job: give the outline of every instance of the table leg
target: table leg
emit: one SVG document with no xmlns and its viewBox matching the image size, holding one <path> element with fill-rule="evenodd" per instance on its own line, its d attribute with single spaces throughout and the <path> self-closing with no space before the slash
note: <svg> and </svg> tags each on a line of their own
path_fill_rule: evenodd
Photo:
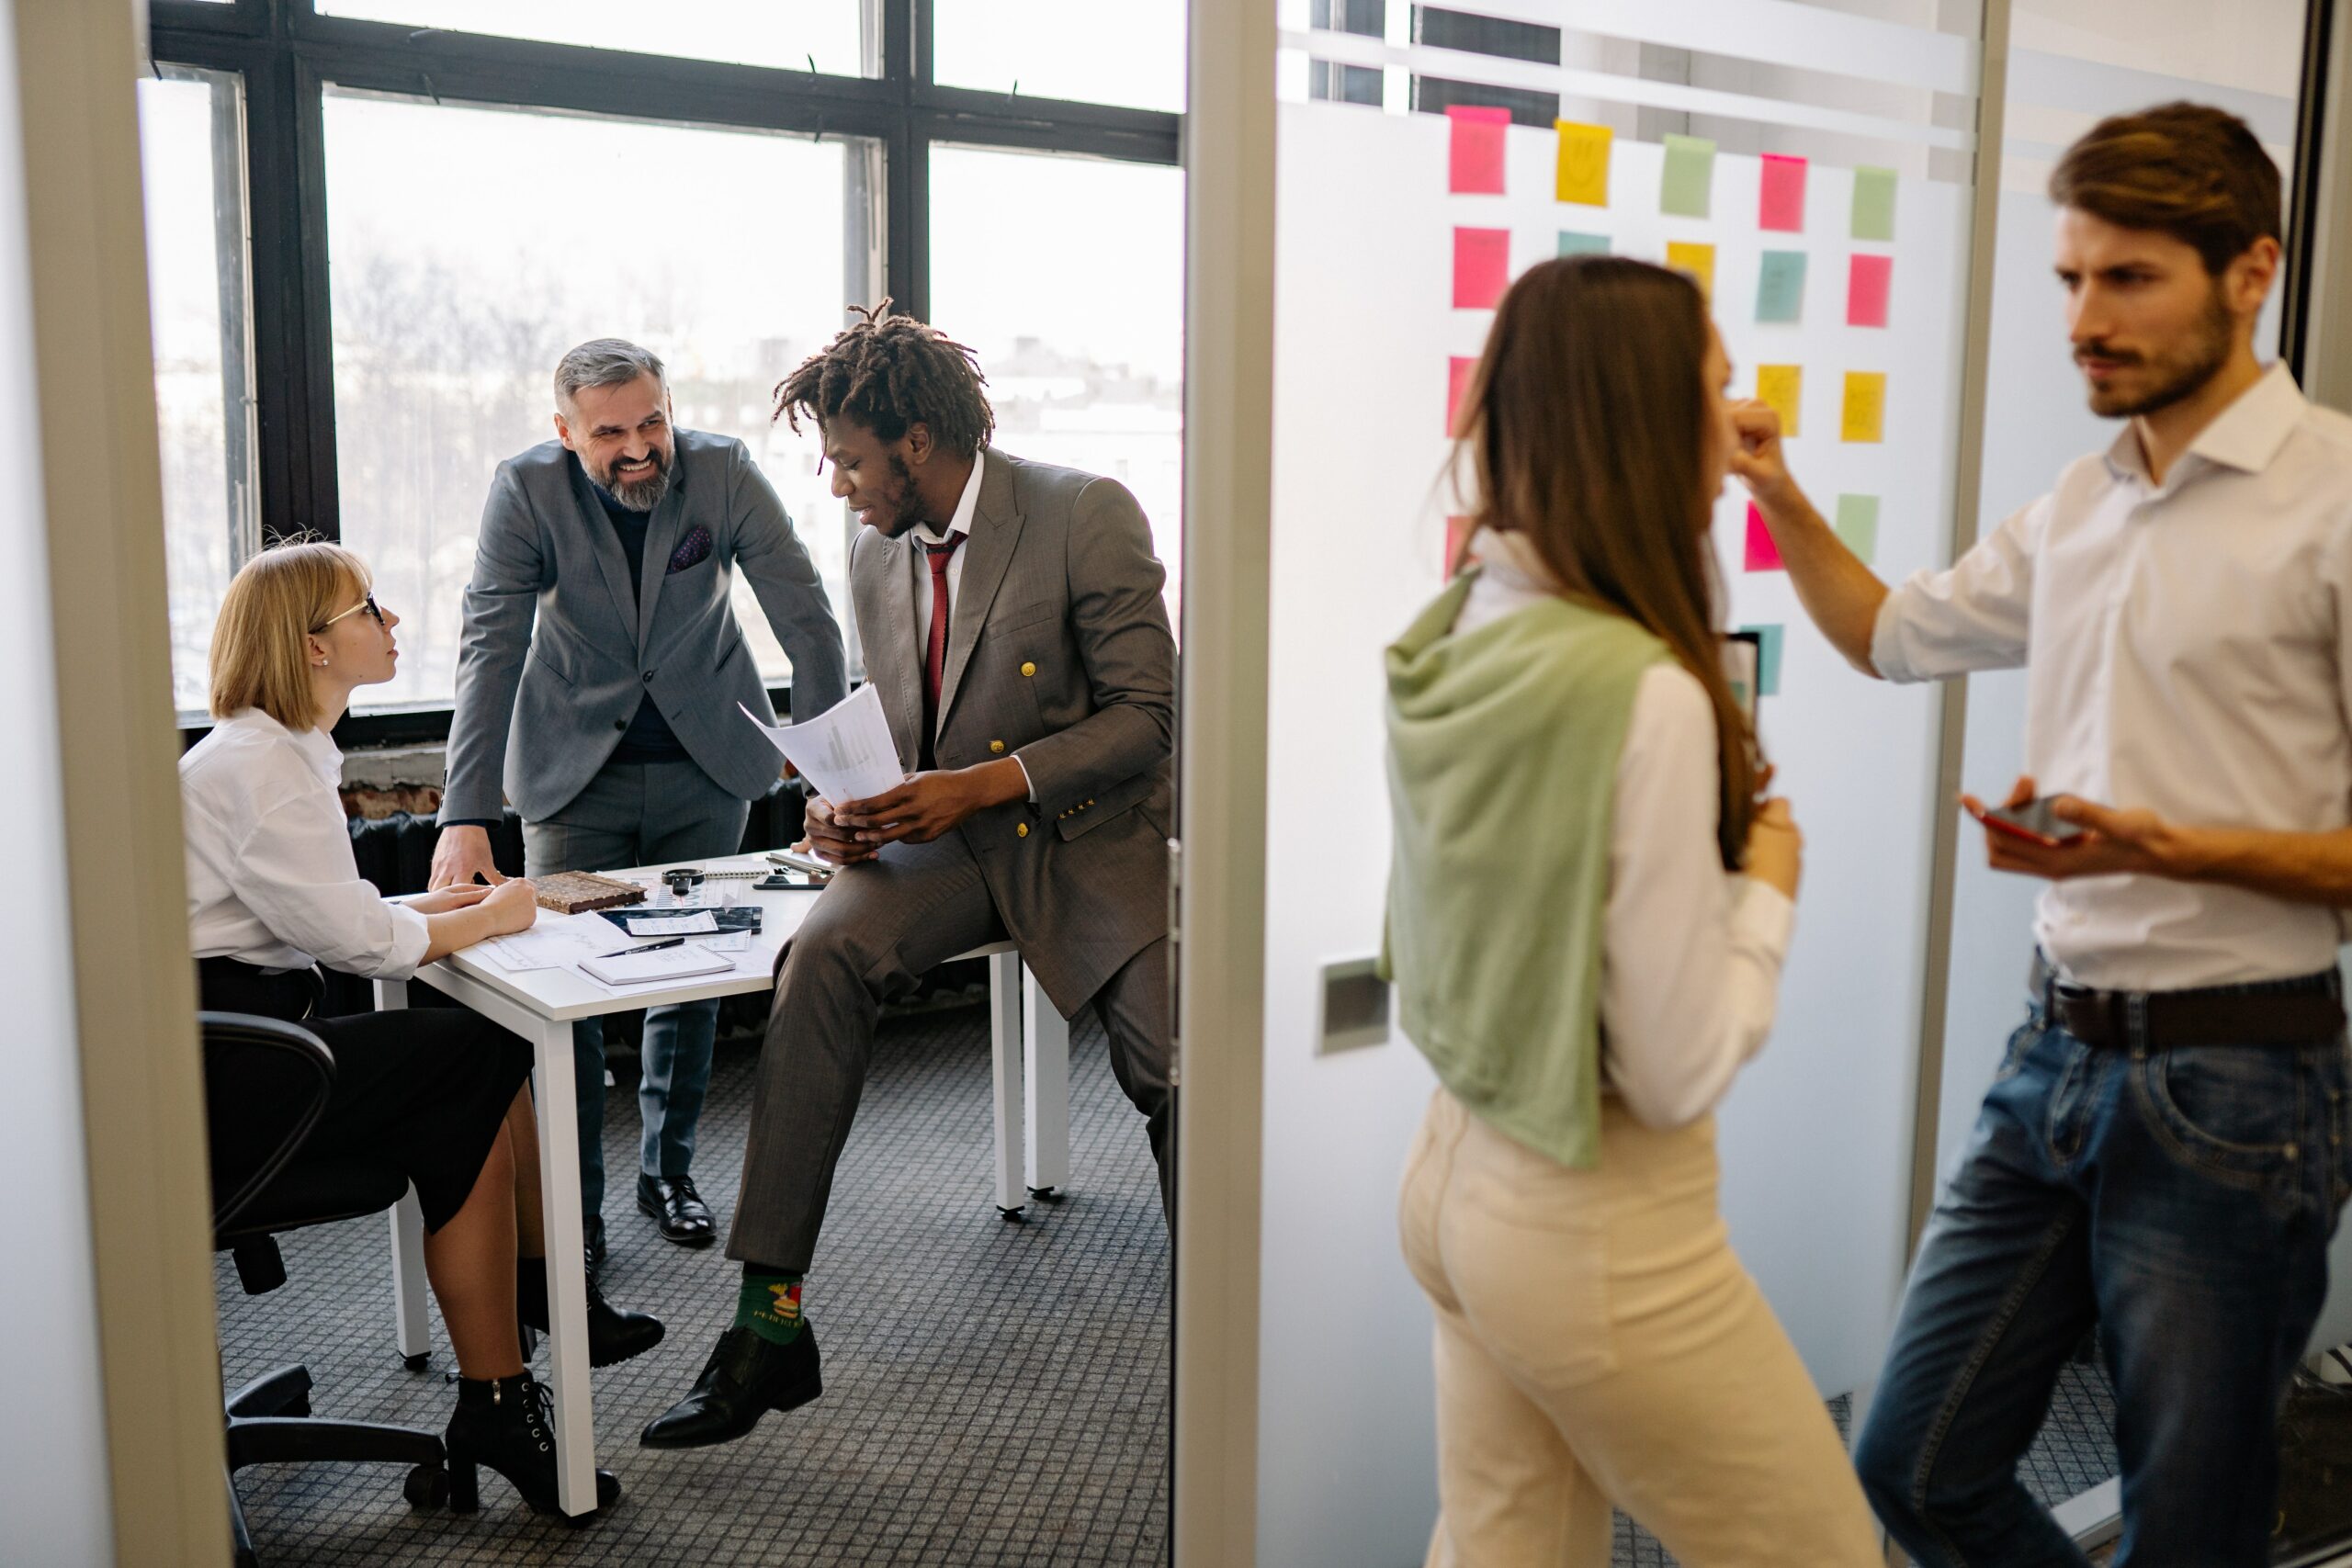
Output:
<svg viewBox="0 0 2352 1568">
<path fill-rule="evenodd" d="M 1024 966 L 1022 972 L 1026 1116 L 1025 1183 L 1029 1194 L 1047 1201 L 1057 1201 L 1069 1180 L 1069 1024 Z"/>
<path fill-rule="evenodd" d="M 596 1509 L 592 1397 L 585 1311 L 584 1240 L 582 1214 L 572 1027 L 569 1021 L 540 1021 L 534 1041 L 536 1058 L 535 1096 L 539 1130 L 541 1190 L 550 1317 L 548 1384 L 552 1393 L 558 1460 L 559 1504 L 565 1513 L 578 1517 Z"/>
<path fill-rule="evenodd" d="M 424 1260 L 421 1209 L 413 1187 L 389 1213 L 390 1236 L 396 1339 L 401 1355 L 410 1371 L 424 1371 L 429 1352 L 428 1282 Z M 406 981 L 374 981 L 374 1001 L 378 1011 L 402 1010 L 409 1005 Z"/>
<path fill-rule="evenodd" d="M 1000 953 L 988 957 L 993 1067 L 992 1071 L 996 1204 L 1003 1219 L 1019 1222 L 1025 1203 L 1023 1188 L 1023 1120 L 1022 1017 L 1022 965 L 1017 953 Z"/>
</svg>

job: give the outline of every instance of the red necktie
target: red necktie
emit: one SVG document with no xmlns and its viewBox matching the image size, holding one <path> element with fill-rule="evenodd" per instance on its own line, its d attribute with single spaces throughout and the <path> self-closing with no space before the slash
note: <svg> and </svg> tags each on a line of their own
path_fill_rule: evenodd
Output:
<svg viewBox="0 0 2352 1568">
<path fill-rule="evenodd" d="M 931 578 L 931 609 L 924 669 L 924 726 L 921 745 L 921 766 L 927 771 L 933 766 L 933 742 L 937 727 L 949 624 L 949 604 L 947 570 L 955 551 L 966 537 L 958 532 L 942 545 L 924 545 Z"/>
</svg>

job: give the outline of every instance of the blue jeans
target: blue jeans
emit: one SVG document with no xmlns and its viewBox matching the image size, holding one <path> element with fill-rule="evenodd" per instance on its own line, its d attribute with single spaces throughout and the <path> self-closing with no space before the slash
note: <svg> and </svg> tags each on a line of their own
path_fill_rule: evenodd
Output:
<svg viewBox="0 0 2352 1568">
<path fill-rule="evenodd" d="M 607 765 L 552 818 L 525 825 L 526 874 L 535 876 L 560 870 L 607 870 L 637 865 L 693 864 L 741 850 L 750 804 L 727 793 L 693 762 Z M 710 1072 L 718 1002 L 713 999 L 647 1010 L 642 1045 L 640 1169 L 646 1174 L 670 1178 L 688 1175 Z M 605 1040 L 602 1021 L 591 1018 L 573 1024 L 583 1216 L 600 1215 L 604 1195 Z"/>
<path fill-rule="evenodd" d="M 2086 1560 L 2016 1476 L 2069 1354 L 2097 1323 L 2116 1397 L 2124 1527 L 2117 1564 L 2263 1564 L 2276 1506 L 2278 1410 L 2326 1292 L 2326 1248 L 2347 1190 L 2347 1051 L 2342 1035 L 2301 1046 L 2214 1046 L 2148 1051 L 2139 1010 L 2129 1010 L 2129 1048 L 2093 1048 L 2052 1023 L 2037 998 L 1985 1100 L 1968 1150 L 1925 1234 L 1878 1391 L 1854 1452 L 1865 1490 L 1889 1531 L 1923 1567 L 2081 1565 Z"/>
</svg>

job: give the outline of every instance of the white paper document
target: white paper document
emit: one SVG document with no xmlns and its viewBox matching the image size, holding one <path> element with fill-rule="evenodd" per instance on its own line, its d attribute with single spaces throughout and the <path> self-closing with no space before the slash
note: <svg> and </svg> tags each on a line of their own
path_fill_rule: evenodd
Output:
<svg viewBox="0 0 2352 1568">
<path fill-rule="evenodd" d="M 530 930 L 492 939 L 468 950 L 469 956 L 477 956 L 509 973 L 563 967 L 616 952 L 633 943 L 630 935 L 594 913 L 560 915 L 541 911 Z"/>
<path fill-rule="evenodd" d="M 587 959 L 581 964 L 582 973 L 606 985 L 620 986 L 672 981 L 693 976 L 728 972 L 735 966 L 730 955 L 712 953 L 701 946 L 692 944 Z"/>
<path fill-rule="evenodd" d="M 697 944 L 705 952 L 723 953 L 740 953 L 751 951 L 752 933 L 745 931 L 735 931 L 719 934 Z"/>
<path fill-rule="evenodd" d="M 632 918 L 628 922 L 629 934 L 639 937 L 654 937 L 713 933 L 719 931 L 715 915 L 707 909 L 689 916 Z"/>
<path fill-rule="evenodd" d="M 738 704 L 746 717 L 762 730 L 783 755 L 832 805 L 872 797 L 897 787 L 905 778 L 876 687 L 869 682 L 823 714 L 790 726 L 766 725 Z"/>
</svg>

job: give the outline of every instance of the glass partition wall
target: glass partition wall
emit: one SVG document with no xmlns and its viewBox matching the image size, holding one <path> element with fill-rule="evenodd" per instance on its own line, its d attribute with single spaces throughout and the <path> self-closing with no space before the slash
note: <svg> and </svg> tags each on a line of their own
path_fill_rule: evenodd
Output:
<svg viewBox="0 0 2352 1568">
<path fill-rule="evenodd" d="M 1290 1565 L 1411 1562 L 1435 1510 L 1427 1314 L 1396 1246 L 1395 1184 L 1432 1081 L 1418 1054 L 1349 987 L 1380 948 L 1386 834 L 1379 652 L 1444 581 L 1464 509 L 1442 479 L 1453 403 L 1510 278 L 1543 257 L 1603 251 L 1683 267 L 1705 287 L 1735 367 L 1733 390 L 1779 406 L 1799 479 L 1883 580 L 1936 567 L 2050 483 L 2064 460 L 2107 442 L 2068 362 L 2042 184 L 2057 152 L 2105 113 L 2188 96 L 2243 114 L 2285 166 L 2297 136 L 2305 8 L 2290 0 L 2226 15 L 2198 5 L 2116 8 L 2053 0 L 1485 0 L 1457 7 L 1385 0 L 1273 0 L 1276 86 L 1265 886 L 1261 1235 L 1243 1240 L 1257 1269 L 1256 1560 Z M 1762 740 L 1809 836 L 1804 894 L 1773 1037 L 1718 1113 L 1724 1208 L 1735 1242 L 1841 1418 L 1867 1405 L 1923 1205 L 1954 1157 L 2015 1014 L 2030 943 L 2031 887 L 1996 883 L 1951 818 L 1951 787 L 2005 788 L 2015 773 L 2019 691 L 2008 678 L 1897 690 L 1856 675 L 1813 629 L 1736 484 L 1718 505 L 1713 534 L 1736 627 L 1759 634 Z M 2086 1382 L 2055 1413 L 2033 1480 L 2055 1502 L 2112 1472 L 2098 1391 Z M 1657 1562 L 1656 1548 L 1622 1536 L 1620 1561 Z"/>
</svg>

